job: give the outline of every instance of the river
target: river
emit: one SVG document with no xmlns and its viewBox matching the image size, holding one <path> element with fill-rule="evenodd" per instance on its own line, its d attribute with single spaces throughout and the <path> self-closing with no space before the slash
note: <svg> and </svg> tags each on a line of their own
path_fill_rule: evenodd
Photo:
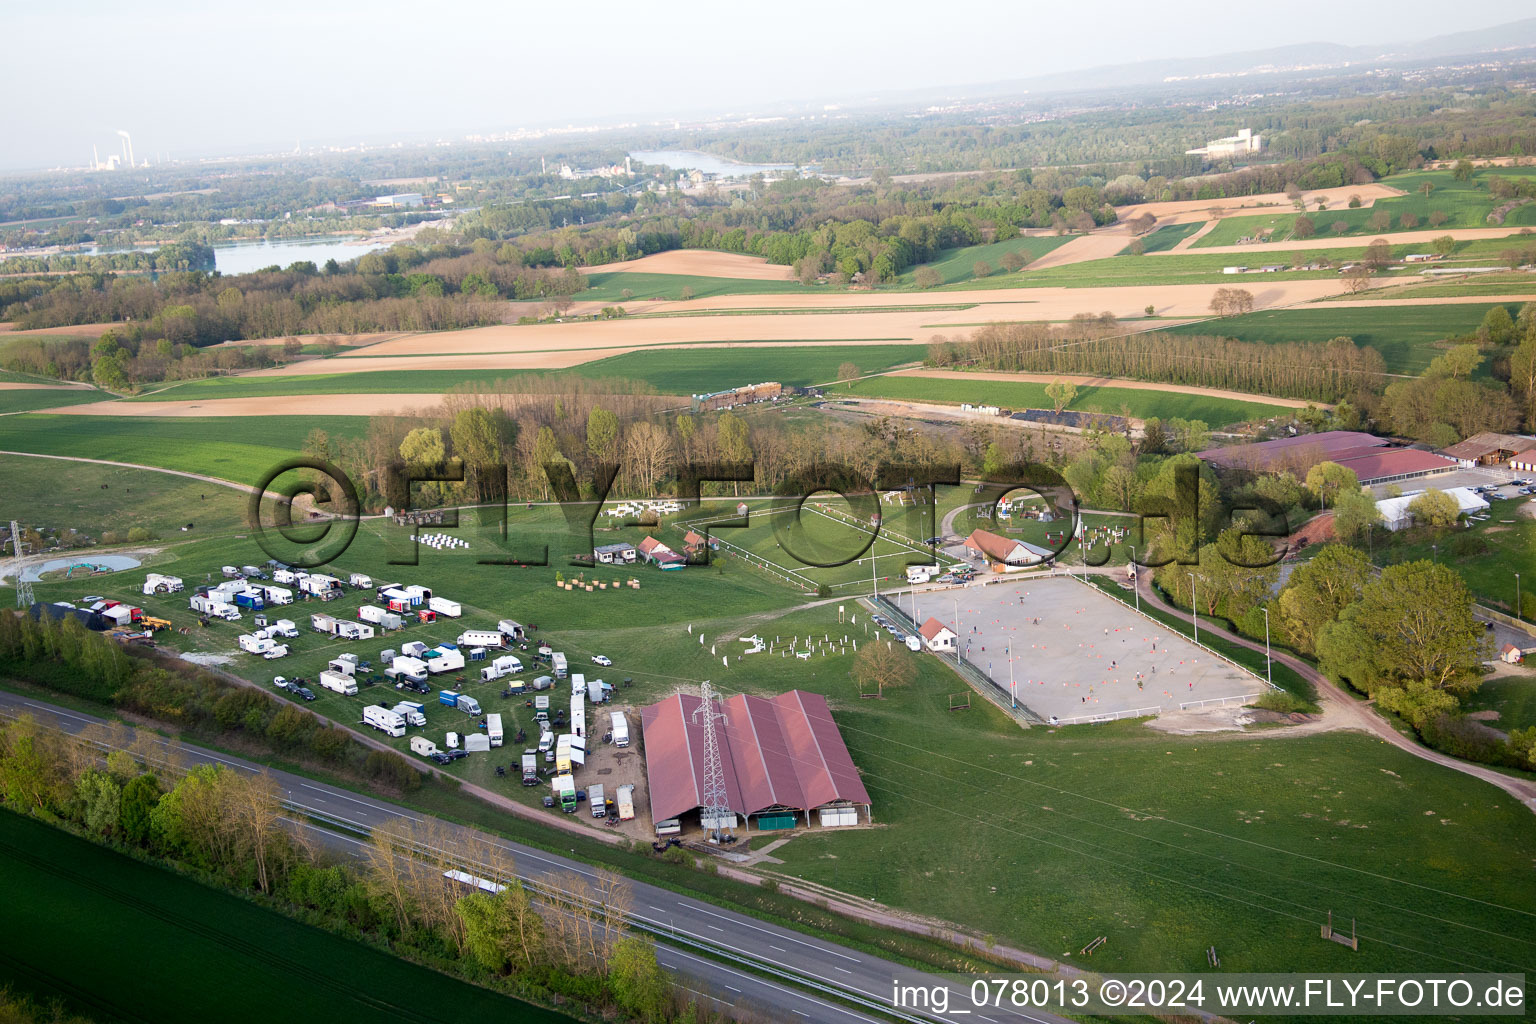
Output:
<svg viewBox="0 0 1536 1024">
<path fill-rule="evenodd" d="M 352 244 L 345 236 L 284 240 L 253 240 L 215 243 L 214 248 L 216 270 L 225 275 L 246 273 L 274 265 L 285 267 L 297 261 L 311 261 L 321 268 L 331 258 L 342 264 L 370 252 L 388 248 L 388 242 L 371 241 Z"/>
</svg>

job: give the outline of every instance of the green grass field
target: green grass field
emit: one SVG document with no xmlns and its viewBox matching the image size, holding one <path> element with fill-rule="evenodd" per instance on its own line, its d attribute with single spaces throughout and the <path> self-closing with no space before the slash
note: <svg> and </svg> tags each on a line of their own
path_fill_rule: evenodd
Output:
<svg viewBox="0 0 1536 1024">
<path fill-rule="evenodd" d="M 7 482 L 0 494 L 0 522 L 16 518 L 30 524 L 76 529 L 97 538 L 104 529 L 124 532 L 135 526 L 145 527 L 160 537 L 180 537 L 179 529 L 189 521 L 195 523 L 192 535 L 200 538 L 211 532 L 222 534 L 237 532 L 243 525 L 246 495 L 231 489 L 173 475 L 133 469 L 18 456 L 0 456 L 0 478 Z"/>
<path fill-rule="evenodd" d="M 0 962 L 0 979 L 46 1002 L 58 998 L 95 1020 L 152 1020 L 166 1024 L 207 1021 L 213 1006 L 220 1021 L 268 1024 L 272 1019 L 363 1021 L 506 1019 L 556 1022 L 571 1018 L 471 985 L 289 919 L 251 903 L 9 812 L 0 812 L 0 873 L 7 895 L 0 903 L 0 928 L 14 938 Z"/>
<path fill-rule="evenodd" d="M 920 362 L 927 348 L 922 345 L 866 345 L 785 347 L 765 343 L 759 347 L 718 348 L 696 347 L 633 352 L 592 361 L 571 369 L 558 371 L 434 370 L 367 371 L 367 363 L 336 363 L 352 372 L 254 377 L 228 376 L 185 382 L 132 400 L 144 402 L 186 401 L 305 394 L 397 394 L 445 392 L 468 384 L 485 384 L 511 376 L 539 375 L 579 376 L 591 379 L 627 379 L 649 385 L 661 393 L 685 395 L 769 379 L 798 387 L 835 380 L 841 364 L 852 361 L 862 373 L 879 373 L 904 364 Z M 8 393 L 0 390 L 0 407 Z"/>
<path fill-rule="evenodd" d="M 1150 253 L 1170 250 L 1180 242 L 1205 226 L 1205 221 L 1179 225 L 1168 225 L 1158 228 L 1142 238 L 1144 251 Z"/>
<path fill-rule="evenodd" d="M 575 295 L 578 300 L 620 303 L 625 301 L 650 299 L 681 300 L 686 287 L 694 299 L 726 295 L 761 294 L 765 295 L 830 293 L 838 291 L 828 286 L 805 286 L 794 280 L 782 281 L 649 273 L 626 271 L 610 271 L 587 274 L 588 288 Z"/>
<path fill-rule="evenodd" d="M 1199 419 L 1215 426 L 1282 415 L 1287 408 L 1258 401 L 1247 401 L 1131 388 L 1079 386 L 1077 395 L 1067 408 L 1072 411 L 1120 415 L 1127 410 L 1132 418 L 1174 418 Z M 991 404 L 1012 409 L 1050 409 L 1055 406 L 1045 393 L 1046 384 L 983 379 L 971 380 L 893 376 L 884 376 L 858 382 L 851 393 L 864 397 L 883 397 L 922 402 Z"/>
<path fill-rule="evenodd" d="M 1115 287 L 1213 283 L 1252 286 L 1256 275 L 1227 275 L 1222 272 L 1224 267 L 1245 261 L 1227 254 L 1209 254 L 1196 251 L 1182 251 L 1160 255 L 1125 255 L 1033 270 L 1026 268 L 1018 277 L 1016 286 Z M 1264 280 L 1337 279 L 1337 272 L 1330 270 L 1284 271 L 1263 275 Z M 1272 262 L 1290 264 L 1290 258 L 1277 258 Z"/>
<path fill-rule="evenodd" d="M 1008 286 L 1009 282 L 1017 282 L 1017 276 L 1005 272 L 1001 261 L 1006 254 L 1013 252 L 1034 260 L 1071 240 L 1072 235 L 1054 236 L 1020 236 L 1006 241 L 944 250 L 926 265 L 938 271 L 946 284 L 966 283 L 986 287 Z M 908 288 L 915 287 L 914 278 L 917 267 L 911 267 L 898 277 L 896 284 Z M 993 272 L 990 277 L 977 281 L 974 276 L 974 266 L 979 261 L 986 262 Z"/>
<path fill-rule="evenodd" d="M 1492 710 L 1498 713 L 1498 718 L 1487 724 L 1504 731 L 1536 726 L 1536 674 L 1527 669 L 1522 675 L 1483 680 L 1476 692 L 1462 700 L 1463 709 L 1469 712 Z"/>
<path fill-rule="evenodd" d="M 1449 171 L 1418 172 L 1385 178 L 1381 183 L 1404 190 L 1405 195 L 1378 201 L 1370 207 L 1350 209 L 1342 203 L 1320 212 L 1312 204 L 1305 213 L 1316 224 L 1316 237 L 1335 237 L 1332 225 L 1340 220 L 1349 226 L 1342 236 L 1372 236 L 1405 230 L 1434 230 L 1428 219 L 1437 210 L 1448 217 L 1442 228 L 1491 228 L 1486 216 L 1497 206 L 1483 185 L 1490 174 L 1518 174 L 1521 169 L 1479 170 L 1470 182 L 1458 182 Z M 1269 229 L 1272 240 L 1290 239 L 1294 222 L 1300 214 L 1287 204 L 1266 215 L 1226 217 L 1208 234 L 1194 244 L 1194 248 L 1238 244 L 1239 240 Z M 1512 232 L 1536 223 L 1536 206 L 1529 205 L 1513 210 L 1504 223 Z M 1385 230 L 1369 226 L 1376 212 L 1387 212 L 1391 218 L 1390 227 Z M 1405 229 L 1400 219 L 1405 212 L 1418 219 L 1416 226 Z M 1416 190 L 1426 181 L 1434 187 L 1427 198 Z"/>
<path fill-rule="evenodd" d="M 108 400 L 114 396 L 95 390 L 79 389 L 50 389 L 0 389 L 0 415 L 91 403 Z"/>
<path fill-rule="evenodd" d="M 366 417 L 265 417 L 254 423 L 234 418 L 116 418 L 59 414 L 21 414 L 0 418 L 0 450 L 27 451 L 148 465 L 254 484 L 269 470 L 298 454 L 310 429 L 327 430 L 333 438 L 356 436 L 367 430 Z"/>
<path fill-rule="evenodd" d="M 1317 307 L 1261 311 L 1236 317 L 1163 328 L 1170 333 L 1194 335 L 1218 335 L 1259 342 L 1324 342 L 1338 336 L 1351 337 L 1358 345 L 1374 347 L 1383 355 L 1389 373 L 1419 374 L 1441 350 L 1434 344 L 1446 338 L 1474 332 L 1492 303 L 1457 303 L 1434 306 L 1329 309 Z M 1514 316 L 1519 308 L 1510 304 L 1509 311 Z"/>
</svg>

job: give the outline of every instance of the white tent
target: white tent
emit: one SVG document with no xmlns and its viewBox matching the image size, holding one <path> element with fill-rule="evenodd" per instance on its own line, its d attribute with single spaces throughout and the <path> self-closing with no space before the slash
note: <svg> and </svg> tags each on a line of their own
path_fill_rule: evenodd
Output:
<svg viewBox="0 0 1536 1024">
<path fill-rule="evenodd" d="M 1412 516 L 1408 508 L 1416 498 L 1426 492 L 1422 490 L 1417 490 L 1398 497 L 1383 499 L 1376 502 L 1386 528 L 1394 531 L 1402 529 L 1412 524 Z M 1490 504 L 1469 487 L 1447 488 L 1444 492 L 1455 500 L 1462 514 L 1487 510 Z"/>
</svg>

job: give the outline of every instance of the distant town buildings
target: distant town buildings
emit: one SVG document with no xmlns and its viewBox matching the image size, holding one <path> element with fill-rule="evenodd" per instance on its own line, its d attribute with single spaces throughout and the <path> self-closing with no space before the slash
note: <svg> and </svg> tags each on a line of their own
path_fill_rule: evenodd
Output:
<svg viewBox="0 0 1536 1024">
<path fill-rule="evenodd" d="M 1201 156 L 1211 161 L 1228 160 L 1256 154 L 1262 151 L 1264 144 L 1262 135 L 1253 133 L 1251 129 L 1245 128 L 1238 131 L 1236 135 L 1210 141 L 1203 147 L 1186 150 L 1186 155 Z"/>
</svg>

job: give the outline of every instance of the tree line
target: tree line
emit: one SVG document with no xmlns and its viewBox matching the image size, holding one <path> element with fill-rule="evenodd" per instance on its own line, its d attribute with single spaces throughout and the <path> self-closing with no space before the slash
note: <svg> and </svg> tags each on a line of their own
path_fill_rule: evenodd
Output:
<svg viewBox="0 0 1536 1024">
<path fill-rule="evenodd" d="M 1386 364 L 1375 348 L 1358 346 L 1348 338 L 1336 338 L 1324 343 L 1254 343 L 1216 336 L 1156 334 L 1124 334 L 1111 317 L 1099 317 L 1080 316 L 1067 325 L 997 323 L 983 327 L 966 340 L 936 340 L 929 346 L 926 363 L 933 366 L 966 366 L 999 371 L 1106 376 L 1236 390 L 1254 393 L 1330 402 L 1383 388 Z"/>
</svg>

